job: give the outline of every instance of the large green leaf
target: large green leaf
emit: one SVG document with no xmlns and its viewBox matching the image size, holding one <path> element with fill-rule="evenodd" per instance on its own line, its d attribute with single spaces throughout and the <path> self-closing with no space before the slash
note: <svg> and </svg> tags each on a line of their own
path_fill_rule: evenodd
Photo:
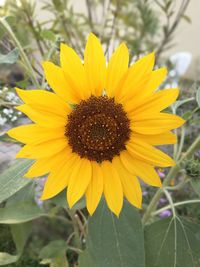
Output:
<svg viewBox="0 0 200 267">
<path fill-rule="evenodd" d="M 8 264 L 11 264 L 19 260 L 20 256 L 21 256 L 27 239 L 30 233 L 31 229 L 31 225 L 30 223 L 26 223 L 24 224 L 16 225 L 12 225 L 11 227 L 12 237 L 13 235 L 13 240 L 15 244 L 16 248 L 16 255 L 14 255 L 4 252 L 0 252 L 0 266 L 4 266 Z"/>
<path fill-rule="evenodd" d="M 16 162 L 9 168 L 3 172 L 0 176 L 0 203 L 7 199 L 18 191 L 29 183 L 32 180 L 23 178 L 23 175 L 27 172 L 28 168 L 32 165 L 33 161 L 28 159 L 23 159 L 25 160 L 16 160 Z"/>
<path fill-rule="evenodd" d="M 87 248 L 85 256 L 87 259 L 84 258 L 84 253 L 80 263 L 80 267 L 88 267 L 87 262 L 93 261 L 93 267 L 144 267 L 144 250 L 143 233 L 140 216 L 137 210 L 126 202 L 125 201 L 124 206 L 119 218 L 116 217 L 107 207 L 104 200 L 102 201 L 94 215 L 89 219 L 89 223 L 87 244 Z M 91 260 L 87 257 L 91 256 Z"/>
<path fill-rule="evenodd" d="M 146 267 L 200 267 L 200 226 L 185 220 L 185 219 L 178 217 L 173 218 L 167 218 L 156 222 L 146 226 L 145 231 L 145 240 L 146 262 Z"/>
<path fill-rule="evenodd" d="M 89 253 L 87 249 L 80 255 L 79 260 L 79 266 L 82 267 L 93 267 L 95 266 L 92 259 L 90 254 Z"/>
</svg>

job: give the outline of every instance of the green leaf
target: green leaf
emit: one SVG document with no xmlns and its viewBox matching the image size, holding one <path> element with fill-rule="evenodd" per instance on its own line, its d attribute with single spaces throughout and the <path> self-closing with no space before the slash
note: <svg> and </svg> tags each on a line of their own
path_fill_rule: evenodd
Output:
<svg viewBox="0 0 200 267">
<path fill-rule="evenodd" d="M 79 260 L 79 266 L 82 267 L 94 267 L 94 263 L 92 259 L 90 254 L 89 253 L 87 249 L 81 254 L 80 253 Z"/>
<path fill-rule="evenodd" d="M 32 182 L 30 181 L 32 180 L 23 178 L 24 175 L 32 164 L 34 162 L 31 160 L 26 159 L 22 160 L 16 160 L 15 164 L 14 164 L 9 168 L 3 172 L 0 176 L 0 203 L 4 201 L 14 194 L 29 183 Z"/>
<path fill-rule="evenodd" d="M 199 252 L 200 244 L 200 226 L 179 217 L 174 218 L 168 218 L 160 220 L 145 227 L 145 240 L 146 262 L 146 267 L 179 267 L 177 266 L 186 267 L 200 267 L 200 256 Z"/>
<path fill-rule="evenodd" d="M 15 21 L 16 23 L 16 18 L 12 16 L 9 16 L 1 18 L 0 19 L 4 20 L 8 21 L 7 22 L 10 26 L 14 25 Z M 5 30 L 2 26 L 0 22 L 0 39 L 2 39 L 6 31 Z"/>
<path fill-rule="evenodd" d="M 189 111 L 185 112 L 182 116 L 182 117 L 184 120 L 188 120 L 190 117 L 191 119 L 191 117 L 193 113 L 192 111 Z"/>
<path fill-rule="evenodd" d="M 63 190 L 63 191 L 51 199 L 49 201 L 58 206 L 64 207 L 68 207 L 68 205 L 66 197 L 66 190 Z M 86 207 L 85 198 L 81 198 L 73 207 L 72 209 L 74 210 L 81 209 L 85 208 Z"/>
<path fill-rule="evenodd" d="M 54 240 L 56 241 L 51 241 L 48 245 L 43 248 L 40 253 L 39 258 L 44 259 L 39 263 L 46 264 L 50 264 L 50 267 L 68 267 L 68 265 L 66 257 L 67 246 L 64 240 Z"/>
<path fill-rule="evenodd" d="M 200 107 L 200 87 L 199 87 L 196 94 L 196 100 L 199 107 Z"/>
<path fill-rule="evenodd" d="M 200 179 L 196 178 L 198 179 L 191 179 L 191 184 L 195 192 L 200 196 Z"/>
<path fill-rule="evenodd" d="M 3 208 L 0 208 L 0 224 L 18 224 L 26 222 L 31 221 L 45 215 L 45 214 L 35 203 L 29 202 L 25 203 L 21 202 L 23 203 L 17 203 L 14 205 L 10 205 Z"/>
<path fill-rule="evenodd" d="M 40 33 L 41 37 L 50 41 L 55 42 L 56 41 L 56 37 L 54 33 L 51 31 L 46 29 L 44 30 Z"/>
<path fill-rule="evenodd" d="M 6 20 L 7 23 L 11 26 L 13 26 L 16 22 L 16 17 L 12 16 L 7 16 L 2 19 Z"/>
<path fill-rule="evenodd" d="M 12 64 L 16 63 L 17 59 L 18 61 L 19 56 L 19 52 L 17 48 L 15 48 L 15 49 L 8 53 L 9 54 L 3 55 L 5 54 L 0 54 L 0 64 Z"/>
<path fill-rule="evenodd" d="M 101 203 L 97 209 L 94 215 L 89 219 L 89 223 L 87 245 L 86 256 L 82 255 L 82 258 L 80 267 L 88 267 L 87 263 L 92 261 L 88 257 L 88 253 L 91 258 L 93 263 L 94 264 L 90 266 L 101 267 L 144 267 L 144 250 L 143 233 L 140 216 L 138 210 L 133 207 L 126 202 L 124 202 L 124 207 L 118 219 L 107 207 L 105 201 L 101 201 Z"/>
<path fill-rule="evenodd" d="M 192 22 L 191 18 L 188 16 L 184 14 L 180 17 L 182 17 L 182 20 L 183 18 L 186 22 L 191 24 Z"/>
<path fill-rule="evenodd" d="M 24 224 L 16 225 L 12 225 L 11 227 L 12 237 L 13 235 L 13 240 L 15 244 L 16 248 L 16 255 L 12 255 L 8 253 L 4 252 L 0 252 L 0 266 L 5 266 L 5 265 L 14 263 L 19 260 L 23 252 L 24 247 L 28 237 L 31 231 L 31 225 L 30 223 L 26 223 Z"/>
<path fill-rule="evenodd" d="M 35 196 L 35 181 L 31 181 L 31 182 L 17 192 L 9 198 L 6 202 L 6 207 L 12 206 L 17 204 L 15 203 L 21 203 L 19 204 L 24 203 L 26 204 L 31 202 L 32 204 L 36 205 L 34 198 Z"/>
</svg>

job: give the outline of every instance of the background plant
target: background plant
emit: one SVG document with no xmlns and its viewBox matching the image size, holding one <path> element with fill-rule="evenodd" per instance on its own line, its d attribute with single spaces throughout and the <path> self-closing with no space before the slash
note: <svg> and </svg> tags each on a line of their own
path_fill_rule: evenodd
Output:
<svg viewBox="0 0 200 267">
<path fill-rule="evenodd" d="M 182 92 L 180 98 L 168 111 L 183 116 L 187 122 L 181 130 L 176 131 L 178 141 L 171 152 L 171 146 L 166 148 L 176 159 L 177 165 L 168 170 L 157 169 L 159 174 L 163 180 L 163 188 L 158 190 L 143 186 L 144 198 L 142 211 L 139 211 L 125 203 L 119 220 L 106 208 L 103 198 L 95 214 L 89 218 L 85 208 L 85 202 L 83 198 L 72 210 L 68 209 L 64 192 L 49 201 L 41 202 L 40 197 L 46 177 L 32 180 L 24 179 L 23 175 L 33 162 L 29 160 L 18 160 L 10 167 L 0 174 L 0 266 L 38 266 L 65 267 L 69 266 L 92 267 L 115 267 L 119 266 L 154 267 L 191 266 L 198 267 L 200 263 L 199 249 L 200 245 L 200 214 L 199 210 L 200 196 L 200 139 L 199 135 L 200 109 L 200 91 L 198 83 L 178 77 L 179 84 Z M 13 108 L 20 103 L 19 99 L 15 96 L 13 87 L 17 85 L 22 88 L 41 88 L 49 90 L 43 77 L 41 66 L 41 60 L 52 60 L 58 64 L 59 42 L 66 42 L 82 55 L 87 34 L 92 31 L 100 37 L 103 43 L 108 57 L 118 42 L 125 41 L 130 49 L 132 60 L 147 52 L 154 50 L 157 52 L 157 64 L 166 63 L 170 69 L 174 69 L 173 64 L 162 57 L 164 51 L 173 45 L 173 38 L 177 27 L 183 18 L 187 23 L 191 21 L 185 14 L 189 1 L 185 0 L 181 1 L 178 11 L 174 10 L 174 0 L 159 0 L 155 1 L 145 0 L 105 0 L 85 1 L 87 13 L 77 13 L 70 1 L 62 0 L 40 1 L 44 10 L 50 14 L 50 19 L 41 22 L 38 18 L 36 2 L 24 0 L 17 1 L 7 0 L 0 12 L 2 16 L 0 23 L 0 118 L 4 118 L 5 110 L 12 110 L 12 116 L 7 116 L 2 127 L 1 144 L 11 142 L 4 133 L 4 126 L 14 122 L 18 123 L 19 114 Z M 177 79 L 170 72 L 165 85 L 173 84 Z"/>
</svg>

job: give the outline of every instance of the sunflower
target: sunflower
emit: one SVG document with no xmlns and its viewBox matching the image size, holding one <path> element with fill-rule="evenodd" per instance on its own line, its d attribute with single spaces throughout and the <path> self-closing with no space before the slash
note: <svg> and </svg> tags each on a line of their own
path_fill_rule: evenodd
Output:
<svg viewBox="0 0 200 267">
<path fill-rule="evenodd" d="M 86 203 L 89 213 L 93 214 L 103 194 L 110 210 L 118 216 L 121 210 L 124 196 L 133 205 L 140 208 L 142 201 L 142 194 L 139 179 L 152 186 L 161 187 L 161 181 L 154 167 L 167 167 L 176 164 L 170 157 L 153 146 L 176 143 L 176 136 L 170 131 L 180 126 L 185 122 L 180 117 L 168 113 L 160 112 L 175 101 L 179 93 L 179 89 L 171 89 L 155 91 L 166 77 L 167 73 L 165 67 L 153 71 L 155 57 L 154 53 L 149 54 L 140 59 L 129 67 L 129 52 L 124 42 L 116 49 L 107 66 L 102 47 L 98 38 L 91 32 L 87 42 L 84 55 L 84 64 L 74 50 L 65 44 L 61 44 L 60 51 L 60 67 L 50 62 L 44 62 L 43 67 L 46 79 L 53 92 L 42 90 L 26 90 L 16 89 L 19 96 L 25 103 L 17 108 L 31 119 L 34 123 L 13 128 L 7 133 L 12 137 L 25 144 L 15 157 L 20 158 L 28 158 L 36 160 L 24 177 L 32 178 L 48 174 L 42 196 L 42 200 L 50 199 L 67 188 L 67 199 L 70 209 L 84 194 L 86 198 Z"/>
</svg>

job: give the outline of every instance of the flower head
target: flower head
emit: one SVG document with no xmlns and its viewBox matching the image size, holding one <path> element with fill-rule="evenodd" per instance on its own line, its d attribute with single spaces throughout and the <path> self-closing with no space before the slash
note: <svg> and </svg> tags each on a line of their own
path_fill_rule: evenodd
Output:
<svg viewBox="0 0 200 267">
<path fill-rule="evenodd" d="M 90 214 L 94 212 L 103 193 L 109 207 L 117 216 L 120 212 L 123 204 L 123 197 L 140 209 L 142 201 L 142 195 L 139 178 L 149 185 L 160 187 L 161 181 L 155 169 L 156 166 L 163 167 L 174 165 L 174 161 L 170 157 L 153 146 L 176 143 L 176 136 L 170 131 L 182 125 L 184 121 L 178 116 L 162 112 L 165 108 L 175 101 L 178 95 L 178 89 L 169 89 L 156 92 L 157 88 L 165 78 L 167 73 L 165 67 L 153 71 L 154 61 L 154 53 L 149 54 L 128 67 L 129 57 L 128 49 L 124 43 L 119 46 L 113 54 L 107 66 L 102 47 L 96 35 L 90 34 L 86 46 L 84 57 L 84 64 L 73 49 L 61 43 L 60 59 L 61 67 L 57 66 L 50 62 L 44 62 L 43 66 L 46 79 L 53 92 L 49 92 L 42 90 L 32 90 L 26 91 L 17 89 L 17 93 L 24 102 L 18 109 L 24 113 L 32 120 L 33 124 L 21 126 L 9 131 L 9 135 L 26 144 L 17 155 L 18 158 L 29 158 L 37 160 L 25 176 L 30 177 L 36 177 L 49 173 L 42 196 L 43 200 L 52 198 L 67 187 L 67 198 L 70 208 L 85 194 L 87 207 Z"/>
</svg>

